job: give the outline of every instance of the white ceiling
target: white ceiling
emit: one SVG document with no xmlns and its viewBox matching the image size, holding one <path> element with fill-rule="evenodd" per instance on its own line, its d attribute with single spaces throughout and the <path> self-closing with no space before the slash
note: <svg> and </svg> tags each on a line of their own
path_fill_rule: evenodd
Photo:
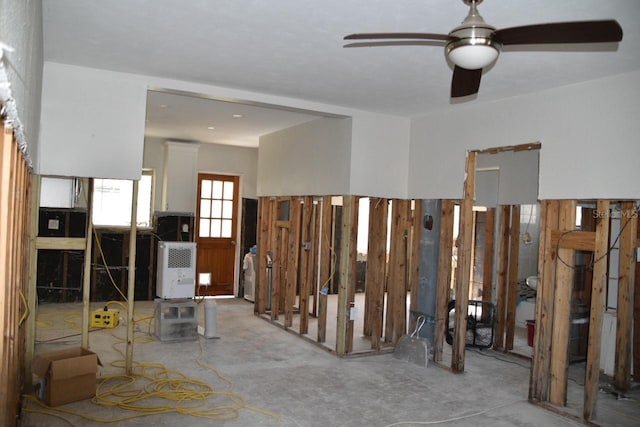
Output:
<svg viewBox="0 0 640 427">
<path fill-rule="evenodd" d="M 416 31 L 446 33 L 461 22 L 469 9 L 460 0 L 84 0 L 44 1 L 44 36 L 45 60 L 90 67 L 190 81 L 277 95 L 383 113 L 411 117 L 442 109 L 456 108 L 449 98 L 451 70 L 440 47 L 415 46 L 344 49 L 342 37 L 353 32 Z M 618 46 L 594 46 L 594 53 L 572 47 L 543 51 L 534 48 L 527 51 L 503 51 L 496 64 L 484 75 L 478 96 L 462 103 L 482 103 L 640 69 L 640 0 L 485 0 L 478 9 L 489 24 L 501 28 L 538 23 L 580 20 L 616 19 L 624 29 L 623 41 Z M 267 109 L 262 106 L 236 104 L 161 92 L 151 92 L 148 100 L 147 135 L 160 137 L 256 146 L 259 135 L 316 118 L 313 114 Z M 244 114 L 241 119 L 233 119 L 231 114 Z"/>
</svg>

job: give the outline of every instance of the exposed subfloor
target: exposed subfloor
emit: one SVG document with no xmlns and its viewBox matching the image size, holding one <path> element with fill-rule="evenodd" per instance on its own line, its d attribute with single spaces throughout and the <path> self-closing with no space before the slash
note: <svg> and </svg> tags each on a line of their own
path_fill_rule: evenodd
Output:
<svg viewBox="0 0 640 427">
<path fill-rule="evenodd" d="M 199 404 L 200 415 L 215 414 L 235 419 L 225 421 L 172 412 L 118 421 L 117 426 L 277 426 L 386 426 L 431 424 L 465 426 L 571 426 L 577 423 L 527 402 L 529 371 L 527 359 L 491 351 L 468 350 L 464 374 L 453 374 L 446 369 L 433 364 L 425 368 L 395 359 L 392 354 L 350 358 L 340 358 L 254 315 L 252 304 L 240 299 L 217 299 L 217 339 L 177 342 L 161 342 L 150 337 L 153 325 L 146 321 L 137 322 L 134 360 L 138 363 L 158 363 L 210 386 L 217 392 L 228 392 L 233 387 L 232 401 L 228 393 L 189 395 L 184 402 L 165 401 L 157 397 L 136 404 L 162 407 L 164 411 Z M 79 344 L 80 304 L 47 304 L 39 307 L 36 353 Z M 618 399 L 610 393 L 599 393 L 598 423 L 605 426 L 628 426 L 640 424 L 640 392 L 628 394 L 629 399 Z M 123 358 L 114 348 L 124 349 L 124 344 L 114 344 L 126 334 L 126 315 L 125 321 L 115 329 L 99 330 L 90 334 L 90 348 L 99 355 L 103 365 L 98 376 L 102 378 L 123 373 L 123 368 L 111 366 L 113 362 Z M 21 426 L 95 426 L 103 424 L 68 413 L 45 414 L 24 411 Z M 59 408 L 96 419 L 120 419 L 137 413 L 116 407 L 99 406 L 86 399 Z M 135 320 L 153 316 L 154 302 L 136 302 Z M 576 380 L 569 383 L 570 408 L 581 392 Z M 24 406 L 27 410 L 50 411 L 25 398 Z M 199 306 L 199 318 L 202 326 L 204 306 Z M 211 368 L 232 382 L 222 381 Z M 67 335 L 75 335 L 59 340 L 49 341 Z M 191 400 L 202 396 L 203 401 Z"/>
</svg>

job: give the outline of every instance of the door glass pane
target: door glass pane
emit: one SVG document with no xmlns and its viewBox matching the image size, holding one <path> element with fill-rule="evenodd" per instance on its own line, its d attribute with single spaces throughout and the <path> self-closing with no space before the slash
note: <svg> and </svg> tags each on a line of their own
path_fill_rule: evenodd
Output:
<svg viewBox="0 0 640 427">
<path fill-rule="evenodd" d="M 231 219 L 233 215 L 233 202 L 231 201 L 224 201 L 223 204 L 222 216 L 220 217 L 227 219 Z"/>
<path fill-rule="evenodd" d="M 221 237 L 221 220 L 217 220 L 215 219 L 211 221 L 212 223 L 211 237 L 217 238 Z"/>
<path fill-rule="evenodd" d="M 226 200 L 233 200 L 234 184 L 233 182 L 225 182 L 224 185 L 224 197 L 222 197 Z"/>
<path fill-rule="evenodd" d="M 221 218 L 222 216 L 222 202 L 219 200 L 213 200 L 213 206 L 211 218 Z"/>
<path fill-rule="evenodd" d="M 221 181 L 213 181 L 213 187 L 212 198 L 215 199 L 222 199 L 223 189 L 223 182 Z"/>
<path fill-rule="evenodd" d="M 226 220 L 222 220 L 222 226 L 221 237 L 226 238 L 230 238 L 232 235 L 232 220 L 228 219 L 230 220 L 224 219 Z"/>
<path fill-rule="evenodd" d="M 210 220 L 208 219 L 202 219 L 201 217 L 199 225 L 199 237 L 209 237 L 210 235 Z"/>
<path fill-rule="evenodd" d="M 207 199 L 201 199 L 200 213 L 200 217 L 203 218 L 207 218 L 211 217 L 211 201 Z"/>
<path fill-rule="evenodd" d="M 211 193 L 212 181 L 210 180 L 202 180 L 201 183 L 201 197 L 204 198 L 211 198 Z"/>
</svg>

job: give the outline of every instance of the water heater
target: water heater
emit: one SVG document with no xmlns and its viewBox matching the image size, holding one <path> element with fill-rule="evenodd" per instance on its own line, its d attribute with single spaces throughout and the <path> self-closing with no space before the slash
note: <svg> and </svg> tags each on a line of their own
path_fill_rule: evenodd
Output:
<svg viewBox="0 0 640 427">
<path fill-rule="evenodd" d="M 170 242 L 160 241 L 158 245 L 157 270 L 156 294 L 158 298 L 166 299 L 191 298 L 195 297 L 196 273 L 196 244 L 191 242 Z"/>
</svg>

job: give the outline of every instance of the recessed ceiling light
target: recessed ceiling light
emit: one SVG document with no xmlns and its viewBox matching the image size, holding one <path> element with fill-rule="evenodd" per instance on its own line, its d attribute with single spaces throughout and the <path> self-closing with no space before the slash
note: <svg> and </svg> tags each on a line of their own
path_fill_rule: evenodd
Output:
<svg viewBox="0 0 640 427">
<path fill-rule="evenodd" d="M 213 126 L 208 126 L 207 129 L 209 130 L 213 130 L 216 128 Z"/>
<path fill-rule="evenodd" d="M 244 116 L 241 114 L 233 114 L 233 117 L 236 118 L 241 118 Z"/>
<path fill-rule="evenodd" d="M 166 104 L 160 104 L 159 107 L 162 108 L 166 108 L 169 106 Z"/>
</svg>

